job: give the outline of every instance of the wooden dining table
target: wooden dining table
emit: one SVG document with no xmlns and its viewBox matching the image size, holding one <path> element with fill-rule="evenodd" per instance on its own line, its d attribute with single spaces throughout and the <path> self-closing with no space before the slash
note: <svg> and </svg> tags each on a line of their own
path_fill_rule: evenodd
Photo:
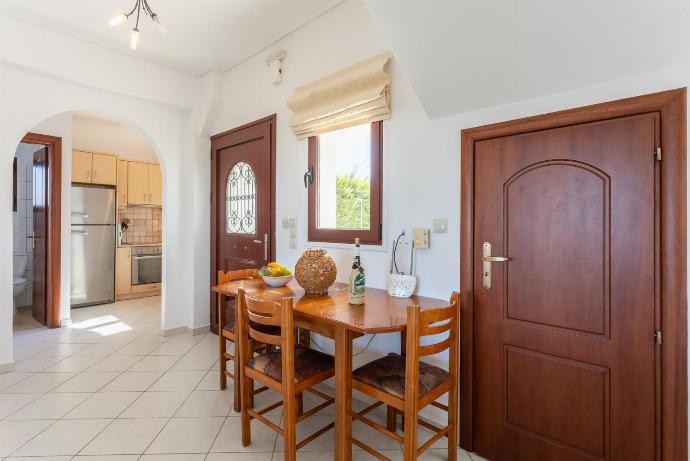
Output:
<svg viewBox="0 0 690 461">
<path fill-rule="evenodd" d="M 260 278 L 236 281 L 213 286 L 211 291 L 221 296 L 235 297 L 241 287 L 247 294 L 268 299 L 293 298 L 295 324 L 300 328 L 314 332 L 334 340 L 335 348 L 335 459 L 339 461 L 350 460 L 352 455 L 351 433 L 352 423 L 352 384 L 351 379 L 353 368 L 352 355 L 353 339 L 366 334 L 405 332 L 407 319 L 407 306 L 416 305 L 426 308 L 448 305 L 448 300 L 417 296 L 406 298 L 391 297 L 385 290 L 370 288 L 366 288 L 364 305 L 349 305 L 347 284 L 335 283 L 325 295 L 306 295 L 302 287 L 293 279 L 287 286 L 275 288 L 268 286 Z"/>
</svg>

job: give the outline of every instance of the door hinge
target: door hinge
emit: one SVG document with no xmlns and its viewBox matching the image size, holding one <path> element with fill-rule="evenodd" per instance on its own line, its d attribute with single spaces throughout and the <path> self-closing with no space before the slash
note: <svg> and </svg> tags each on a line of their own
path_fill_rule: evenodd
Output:
<svg viewBox="0 0 690 461">
<path fill-rule="evenodd" d="M 657 161 L 661 161 L 662 157 L 662 154 L 661 147 L 657 147 L 654 153 L 655 158 Z"/>
<path fill-rule="evenodd" d="M 656 330 L 653 336 L 656 343 L 656 344 L 661 345 L 662 343 L 662 333 L 660 330 Z"/>
</svg>

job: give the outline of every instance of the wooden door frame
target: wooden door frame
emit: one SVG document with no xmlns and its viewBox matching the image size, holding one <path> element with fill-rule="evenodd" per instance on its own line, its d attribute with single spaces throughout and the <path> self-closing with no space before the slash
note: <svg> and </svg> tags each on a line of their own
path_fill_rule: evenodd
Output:
<svg viewBox="0 0 690 461">
<path fill-rule="evenodd" d="M 215 192 L 217 188 L 218 156 L 214 141 L 219 138 L 231 134 L 268 122 L 270 126 L 270 199 L 270 214 L 271 214 L 269 235 L 271 239 L 269 250 L 269 260 L 275 260 L 276 248 L 275 236 L 276 230 L 276 127 L 277 114 L 271 115 L 235 128 L 211 136 L 211 237 L 210 248 L 211 256 L 210 279 L 213 285 L 217 275 L 216 271 L 217 263 L 216 258 L 218 242 L 216 217 L 217 205 L 217 198 Z M 217 334 L 217 326 L 212 315 L 211 317 L 211 330 Z M 209 308 L 209 313 L 211 307 L 216 300 L 215 294 L 210 293 Z"/>
<path fill-rule="evenodd" d="M 686 141 L 686 88 L 672 90 L 463 130 L 461 134 L 461 284 L 461 301 L 460 446 L 469 451 L 473 451 L 476 425 L 474 341 L 474 244 L 474 143 L 482 140 L 646 113 L 658 113 L 661 117 L 660 208 L 657 213 L 660 225 L 660 312 L 663 343 L 656 351 L 656 372 L 655 399 L 658 403 L 655 413 L 656 458 L 670 461 L 688 458 L 687 361 L 687 280 Z"/>
<path fill-rule="evenodd" d="M 48 222 L 46 230 L 46 291 L 45 295 L 46 301 L 46 327 L 51 328 L 60 328 L 60 310 L 61 252 L 61 218 L 62 174 L 62 138 L 29 132 L 25 135 L 21 142 L 26 143 L 42 145 L 48 148 L 47 163 L 48 186 L 47 191 L 46 210 Z"/>
</svg>

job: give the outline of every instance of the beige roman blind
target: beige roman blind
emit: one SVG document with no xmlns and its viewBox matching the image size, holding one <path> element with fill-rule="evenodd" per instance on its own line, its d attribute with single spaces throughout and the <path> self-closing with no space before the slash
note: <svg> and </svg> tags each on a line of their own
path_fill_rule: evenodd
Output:
<svg viewBox="0 0 690 461">
<path fill-rule="evenodd" d="M 391 57 L 390 53 L 386 52 L 355 64 L 314 82 L 298 87 L 287 102 L 288 106 L 294 113 L 288 122 L 299 140 L 325 132 L 354 125 L 390 119 L 390 76 L 385 68 Z"/>
</svg>

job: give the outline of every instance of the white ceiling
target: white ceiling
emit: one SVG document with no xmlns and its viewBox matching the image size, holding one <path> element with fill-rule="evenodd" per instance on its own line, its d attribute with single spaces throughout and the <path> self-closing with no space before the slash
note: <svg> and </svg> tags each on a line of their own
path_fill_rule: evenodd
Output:
<svg viewBox="0 0 690 461">
<path fill-rule="evenodd" d="M 687 63 L 690 55 L 690 1 L 683 0 L 423 0 L 363 0 L 430 117 L 435 117 L 468 111 L 561 92 L 636 74 L 653 72 L 661 68 Z"/>
<path fill-rule="evenodd" d="M 140 21 L 140 37 L 138 51 L 132 52 L 129 48 L 129 37 L 134 18 L 116 27 L 110 27 L 107 22 L 116 14 L 131 10 L 136 0 L 0 0 L 0 12 L 71 34 L 87 40 L 166 65 L 194 75 L 201 75 L 211 70 L 224 71 L 263 49 L 343 1 L 342 0 L 149 0 L 149 4 L 167 30 L 167 34 L 163 36 L 147 16 Z"/>
</svg>

